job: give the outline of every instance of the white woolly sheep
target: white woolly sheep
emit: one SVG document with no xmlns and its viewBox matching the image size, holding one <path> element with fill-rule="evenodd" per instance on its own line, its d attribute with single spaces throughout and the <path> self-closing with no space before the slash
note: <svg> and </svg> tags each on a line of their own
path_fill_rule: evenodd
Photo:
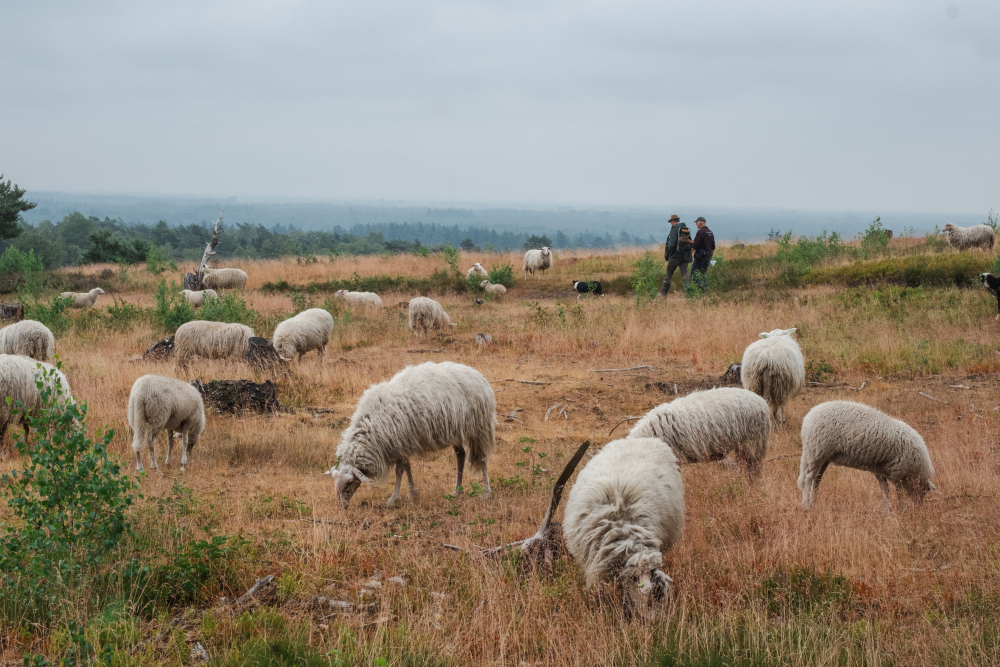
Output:
<svg viewBox="0 0 1000 667">
<path fill-rule="evenodd" d="M 529 273 L 534 275 L 535 271 L 541 271 L 543 276 L 546 270 L 552 267 L 553 263 L 553 256 L 550 247 L 543 247 L 539 249 L 528 250 L 525 254 L 522 270 L 525 272 L 525 279 Z"/>
<path fill-rule="evenodd" d="M 235 268 L 229 268 L 215 269 L 206 265 L 202 280 L 204 287 L 215 289 L 233 289 L 244 290 L 249 276 L 243 271 Z"/>
<path fill-rule="evenodd" d="M 768 451 L 771 424 L 769 407 L 764 399 L 750 391 L 736 388 L 719 388 L 705 391 L 699 391 L 658 406 L 646 414 L 629 432 L 628 438 L 657 438 L 670 446 L 681 462 L 691 463 L 721 460 L 731 451 L 751 483 L 760 477 L 762 464 Z"/>
<path fill-rule="evenodd" d="M 426 363 L 405 368 L 388 381 L 374 385 L 364 392 L 336 451 L 339 465 L 326 472 L 334 479 L 338 501 L 346 508 L 361 482 L 386 479 L 395 465 L 396 482 L 387 506 L 395 507 L 399 504 L 402 475 L 406 473 L 409 487 L 408 500 L 415 498 L 419 492 L 412 479 L 410 457 L 453 447 L 457 461 L 455 496 L 461 495 L 464 465 L 468 462 L 471 471 L 481 471 L 483 475 L 483 498 L 490 495 L 487 459 L 495 451 L 496 404 L 494 392 L 485 377 L 473 368 L 452 362 Z"/>
<path fill-rule="evenodd" d="M 633 604 L 646 619 L 655 616 L 655 604 L 665 601 L 670 579 L 662 570 L 662 551 L 671 548 L 681 537 L 685 521 L 683 483 L 674 452 L 663 441 L 653 438 L 626 438 L 608 443 L 582 470 L 570 492 L 563 522 L 563 532 L 567 549 L 585 572 L 588 588 L 600 581 L 618 581 L 626 592 L 625 604 Z"/>
<path fill-rule="evenodd" d="M 61 293 L 61 297 L 66 298 L 72 297 L 75 300 L 69 306 L 74 309 L 83 308 L 89 308 L 94 305 L 99 295 L 105 293 L 103 289 L 97 287 L 88 292 L 83 293 L 65 292 Z"/>
<path fill-rule="evenodd" d="M 760 333 L 762 339 L 750 344 L 745 350 L 741 364 L 741 381 L 743 388 L 751 391 L 765 399 L 770 407 L 773 421 L 777 421 L 780 409 L 780 423 L 784 425 L 785 419 L 784 406 L 801 391 L 805 383 L 805 368 L 804 359 L 798 344 L 790 335 L 797 330 L 793 328 L 788 330 L 777 329 L 769 333 Z"/>
<path fill-rule="evenodd" d="M 179 295 L 183 296 L 188 304 L 196 308 L 201 307 L 207 297 L 218 298 L 218 294 L 213 289 L 207 289 L 196 291 L 186 289 L 179 292 Z"/>
<path fill-rule="evenodd" d="M 23 320 L 0 329 L 0 354 L 22 355 L 41 361 L 46 361 L 52 357 L 54 349 L 54 337 L 50 330 L 42 323 L 32 320 Z"/>
<path fill-rule="evenodd" d="M 483 280 L 480 285 L 486 293 L 494 295 L 498 297 L 505 295 L 507 290 L 505 286 L 501 284 L 494 284 L 487 280 Z"/>
<path fill-rule="evenodd" d="M 143 472 L 141 453 L 148 445 L 152 470 L 158 470 L 155 451 L 156 436 L 165 429 L 168 433 L 167 452 L 164 465 L 169 467 L 174 438 L 181 439 L 181 472 L 188 463 L 188 456 L 199 440 L 205 426 L 205 416 L 202 396 L 193 386 L 175 378 L 155 375 L 145 375 L 134 381 L 128 403 L 128 421 L 134 433 L 132 448 L 136 458 L 136 471 Z"/>
<path fill-rule="evenodd" d="M 186 367 L 196 356 L 209 359 L 221 359 L 244 355 L 249 348 L 249 339 L 254 335 L 251 328 L 242 324 L 205 321 L 193 321 L 181 325 L 176 331 L 174 343 L 177 367 Z"/>
<path fill-rule="evenodd" d="M 343 290 L 339 290 L 334 293 L 335 298 L 342 298 L 352 305 L 369 305 L 382 306 L 383 302 L 377 294 L 370 292 L 358 292 Z"/>
<path fill-rule="evenodd" d="M 44 386 L 53 389 L 58 402 L 64 405 L 75 404 L 68 381 L 63 373 L 50 364 L 33 360 L 25 356 L 6 354 L 0 354 L 0 444 L 3 440 L 9 425 L 21 421 L 26 439 L 29 433 L 29 425 L 23 418 L 23 414 L 13 403 L 20 401 L 27 416 L 34 415 L 41 406 L 41 394 L 36 384 L 36 376 L 43 380 Z M 11 398 L 10 405 L 4 399 Z"/>
<path fill-rule="evenodd" d="M 489 275 L 488 271 L 479 263 L 475 263 L 467 272 L 467 279 L 477 275 L 482 277 L 487 278 Z"/>
<path fill-rule="evenodd" d="M 907 424 L 867 405 L 848 401 L 831 401 L 815 406 L 803 420 L 801 435 L 803 448 L 797 485 L 803 492 L 803 506 L 808 509 L 815 504 L 817 489 L 827 467 L 832 464 L 868 471 L 876 476 L 883 494 L 882 512 L 889 512 L 888 493 L 890 480 L 894 485 L 901 506 L 905 492 L 917 504 L 922 503 L 925 493 L 934 488 L 929 479 L 935 474 L 927 448 L 920 434 Z"/>
<path fill-rule="evenodd" d="M 985 250 L 991 250 L 995 243 L 995 233 L 992 227 L 984 224 L 977 225 L 966 228 L 959 227 L 949 222 L 942 229 L 951 246 L 961 251 L 973 248 L 981 248 Z"/>
<path fill-rule="evenodd" d="M 324 309 L 314 308 L 306 310 L 299 314 L 278 324 L 275 330 L 273 338 L 273 346 L 283 360 L 290 361 L 297 352 L 301 363 L 302 356 L 307 352 L 315 349 L 318 353 L 319 363 L 323 364 L 323 355 L 334 326 L 334 317 Z"/>
<path fill-rule="evenodd" d="M 441 304 L 434 300 L 426 297 L 416 297 L 409 302 L 409 329 L 419 336 L 430 330 L 443 329 L 456 326 L 450 319 Z"/>
</svg>

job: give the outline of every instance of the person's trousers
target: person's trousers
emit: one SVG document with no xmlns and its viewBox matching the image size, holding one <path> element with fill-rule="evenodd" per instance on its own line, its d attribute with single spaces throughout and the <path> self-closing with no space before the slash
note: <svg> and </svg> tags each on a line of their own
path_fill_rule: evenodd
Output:
<svg viewBox="0 0 1000 667">
<path fill-rule="evenodd" d="M 661 295 L 666 296 L 669 291 L 673 274 L 679 267 L 682 279 L 685 286 L 688 282 L 688 266 L 690 262 L 683 262 L 677 259 L 672 258 L 668 260 L 666 274 L 662 284 Z"/>
<path fill-rule="evenodd" d="M 692 265 L 691 276 L 703 291 L 707 289 L 707 281 L 706 277 L 707 271 L 710 265 L 710 259 L 707 257 L 700 259 L 695 259 Z"/>
</svg>

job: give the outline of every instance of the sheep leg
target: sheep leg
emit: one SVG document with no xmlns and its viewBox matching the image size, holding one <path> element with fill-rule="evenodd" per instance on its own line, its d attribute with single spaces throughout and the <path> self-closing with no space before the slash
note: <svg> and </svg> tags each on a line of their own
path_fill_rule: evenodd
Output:
<svg viewBox="0 0 1000 667">
<path fill-rule="evenodd" d="M 408 500 L 416 500 L 419 495 L 419 489 L 415 486 L 412 475 L 411 465 L 409 461 L 406 461 L 404 465 L 408 483 L 408 494 L 406 498 Z"/>
<path fill-rule="evenodd" d="M 491 491 L 489 483 L 489 477 L 487 465 L 488 463 L 487 459 L 484 455 L 481 462 L 483 471 L 483 480 L 484 490 L 481 495 L 484 498 L 489 498 L 491 495 Z"/>
<path fill-rule="evenodd" d="M 887 477 L 877 476 L 878 482 L 882 492 L 882 514 L 889 514 L 890 510 L 888 498 L 889 489 Z"/>
<path fill-rule="evenodd" d="M 318 349 L 319 364 L 322 366 L 324 362 L 324 359 L 325 345 Z"/>
<path fill-rule="evenodd" d="M 182 456 L 181 465 L 181 469 L 183 472 L 188 462 L 188 455 L 190 450 L 189 443 L 189 432 L 185 432 L 182 434 L 177 434 L 181 439 L 181 452 Z"/>
<path fill-rule="evenodd" d="M 780 421 L 783 426 L 785 423 L 785 415 L 784 406 L 781 406 L 780 410 L 781 414 L 781 418 Z"/>
<path fill-rule="evenodd" d="M 454 495 L 456 498 L 462 494 L 463 489 L 462 485 L 466 454 L 464 447 L 455 446 L 453 448 L 455 452 L 457 462 L 456 485 Z"/>
<path fill-rule="evenodd" d="M 154 432 L 149 435 L 149 448 L 151 463 L 151 468 L 154 470 L 158 470 L 155 452 L 156 433 Z"/>
<path fill-rule="evenodd" d="M 391 508 L 397 508 L 400 504 L 400 490 L 403 473 L 405 469 L 405 464 L 401 461 L 396 463 L 396 479 L 394 488 L 392 494 L 387 502 L 387 506 Z"/>
<path fill-rule="evenodd" d="M 175 434 L 173 431 L 167 430 L 167 434 L 168 438 L 166 448 L 167 446 L 167 454 L 164 463 L 165 467 L 170 467 L 170 462 L 174 438 L 180 434 Z"/>
<path fill-rule="evenodd" d="M 5 440 L 6 432 L 8 427 L 8 423 L 4 422 L 0 428 L 0 460 L 5 460 L 6 458 L 7 448 L 5 444 Z"/>
</svg>

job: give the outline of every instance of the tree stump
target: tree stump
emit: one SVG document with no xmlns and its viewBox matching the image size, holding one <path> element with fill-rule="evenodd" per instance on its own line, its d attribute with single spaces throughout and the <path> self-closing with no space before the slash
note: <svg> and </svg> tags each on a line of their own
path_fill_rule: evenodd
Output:
<svg viewBox="0 0 1000 667">
<path fill-rule="evenodd" d="M 249 348 L 246 353 L 246 361 L 254 368 L 260 370 L 266 370 L 284 366 L 286 362 L 281 359 L 270 340 L 259 337 L 251 337 L 249 340 Z"/>
<path fill-rule="evenodd" d="M 142 360 L 154 360 L 152 361 L 167 359 L 173 356 L 174 352 L 174 337 L 169 337 L 156 342 L 150 346 L 142 355 Z"/>
<path fill-rule="evenodd" d="M 24 319 L 24 306 L 20 303 L 4 303 L 0 305 L 0 320 L 7 321 L 20 321 Z"/>
<path fill-rule="evenodd" d="M 242 412 L 269 413 L 280 411 L 281 407 L 276 397 L 276 385 L 269 380 L 259 384 L 246 380 L 213 380 L 206 384 L 197 379 L 190 383 L 201 393 L 206 404 L 211 406 L 221 413 L 234 414 Z"/>
<path fill-rule="evenodd" d="M 184 281 L 184 289 L 195 291 L 199 291 L 204 288 L 199 285 L 198 274 L 196 273 L 189 272 L 185 274 Z"/>
</svg>

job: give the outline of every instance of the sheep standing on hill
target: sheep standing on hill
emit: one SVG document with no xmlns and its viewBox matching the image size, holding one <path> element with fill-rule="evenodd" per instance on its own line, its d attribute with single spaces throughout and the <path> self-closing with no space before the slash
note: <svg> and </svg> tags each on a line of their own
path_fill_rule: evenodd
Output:
<svg viewBox="0 0 1000 667">
<path fill-rule="evenodd" d="M 353 305 L 371 305 L 382 306 L 382 300 L 377 294 L 370 292 L 358 292 L 343 290 L 337 290 L 334 295 L 335 298 L 341 298 Z"/>
<path fill-rule="evenodd" d="M 409 329 L 419 336 L 430 330 L 443 329 L 456 326 L 450 319 L 441 304 L 434 300 L 426 297 L 416 297 L 409 302 Z"/>
<path fill-rule="evenodd" d="M 681 537 L 685 521 L 683 483 L 674 452 L 659 438 L 630 438 L 609 442 L 582 470 L 570 492 L 563 523 L 563 532 L 567 549 L 585 572 L 588 588 L 601 580 L 619 581 L 626 593 L 625 603 L 634 605 L 645 618 L 653 618 L 656 605 L 665 601 L 670 579 L 662 570 L 662 551 L 673 546 Z"/>
<path fill-rule="evenodd" d="M 486 293 L 494 295 L 498 297 L 505 295 L 507 290 L 505 286 L 501 284 L 494 284 L 487 280 L 483 280 L 480 285 Z"/>
<path fill-rule="evenodd" d="M 181 439 L 182 452 L 181 471 L 188 464 L 188 456 L 199 440 L 205 426 L 205 416 L 202 396 L 194 387 L 178 379 L 155 375 L 145 375 L 136 380 L 131 390 L 128 405 L 128 421 L 134 433 L 132 448 L 135 454 L 137 472 L 143 472 L 141 453 L 148 445 L 152 470 L 158 470 L 155 451 L 156 436 L 162 431 L 168 431 L 167 452 L 164 464 L 169 467 L 174 437 Z"/>
<path fill-rule="evenodd" d="M 249 339 L 254 335 L 251 328 L 242 324 L 231 324 L 207 321 L 193 321 L 182 325 L 177 329 L 174 340 L 177 367 L 184 368 L 196 357 L 211 359 L 223 359 L 245 355 L 249 347 Z"/>
<path fill-rule="evenodd" d="M 546 270 L 552 267 L 553 263 L 553 256 L 550 247 L 543 247 L 539 249 L 528 250 L 525 254 L 522 270 L 525 272 L 525 280 L 530 272 L 533 276 L 536 271 L 541 271 L 543 276 Z"/>
<path fill-rule="evenodd" d="M 297 352 L 301 363 L 302 356 L 307 352 L 315 349 L 318 353 L 319 363 L 323 364 L 323 355 L 334 326 L 334 317 L 325 309 L 313 308 L 305 311 L 289 319 L 282 322 L 276 327 L 273 338 L 273 346 L 283 360 L 290 362 Z"/>
<path fill-rule="evenodd" d="M 734 388 L 719 388 L 705 391 L 699 391 L 658 406 L 646 414 L 629 432 L 628 438 L 657 438 L 669 446 L 680 461 L 690 463 L 720 460 L 732 451 L 750 482 L 760 477 L 762 464 L 767 454 L 771 427 L 770 410 L 764 399 L 750 391 Z"/>
<path fill-rule="evenodd" d="M 61 293 L 61 297 L 66 298 L 73 298 L 74 300 L 69 306 L 74 309 L 85 308 L 91 308 L 95 303 L 99 295 L 105 293 L 103 289 L 97 287 L 88 292 L 84 293 L 65 292 Z"/>
<path fill-rule="evenodd" d="M 480 276 L 484 278 L 488 278 L 489 274 L 487 270 L 479 263 L 475 263 L 467 272 L 467 279 L 471 278 L 476 275 Z"/>
<path fill-rule="evenodd" d="M 233 289 L 244 290 L 249 276 L 242 270 L 231 268 L 214 269 L 207 265 L 204 271 L 202 282 L 205 288 L 217 289 Z"/>
<path fill-rule="evenodd" d="M 967 250 L 973 248 L 981 248 L 985 250 L 991 250 L 995 243 L 995 233 L 992 227 L 984 224 L 977 225 L 966 228 L 959 227 L 951 223 L 946 223 L 942 230 L 951 245 L 959 251 Z"/>
<path fill-rule="evenodd" d="M 22 355 L 41 361 L 46 361 L 52 357 L 54 349 L 54 337 L 50 330 L 42 323 L 32 320 L 22 320 L 22 321 L 9 325 L 0 330 L 0 354 Z"/>
<path fill-rule="evenodd" d="M 199 291 L 194 291 L 186 289 L 179 292 L 179 295 L 183 296 L 188 304 L 195 308 L 201 307 L 204 303 L 205 299 L 208 297 L 218 299 L 218 294 L 213 289 L 206 289 Z"/>
<path fill-rule="evenodd" d="M 21 421 L 26 439 L 29 434 L 29 425 L 14 403 L 20 401 L 27 415 L 35 415 L 42 404 L 41 393 L 36 384 L 36 378 L 41 379 L 45 387 L 51 388 L 57 401 L 64 405 L 75 404 L 68 381 L 63 373 L 50 364 L 33 360 L 25 356 L 6 354 L 0 354 L 0 413 L 0 454 L 3 454 L 2 441 L 9 425 Z M 9 405 L 5 398 L 11 398 Z"/>
<path fill-rule="evenodd" d="M 336 451 L 340 464 L 326 472 L 332 476 L 340 503 L 346 508 L 361 482 L 386 479 L 395 465 L 396 483 L 387 505 L 394 508 L 399 504 L 402 475 L 406 473 L 409 486 L 408 500 L 415 498 L 419 492 L 412 479 L 410 457 L 453 447 L 457 461 L 455 496 L 462 493 L 463 470 L 467 460 L 471 471 L 482 471 L 484 488 L 483 498 L 490 495 L 487 459 L 495 450 L 496 408 L 495 395 L 489 383 L 481 373 L 467 366 L 451 362 L 427 363 L 405 368 L 387 382 L 374 385 L 364 392 Z"/>
<path fill-rule="evenodd" d="M 803 506 L 808 509 L 815 504 L 817 489 L 827 467 L 832 464 L 868 471 L 876 476 L 883 494 L 882 512 L 889 512 L 888 483 L 892 481 L 901 504 L 905 493 L 917 504 L 922 503 L 925 493 L 935 487 L 929 480 L 934 474 L 927 448 L 921 436 L 909 425 L 867 405 L 846 401 L 830 401 L 816 406 L 804 417 L 801 434 L 803 448 L 797 485 L 803 492 Z"/>
<path fill-rule="evenodd" d="M 805 369 L 804 358 L 798 345 L 791 335 L 796 329 L 786 330 L 777 329 L 769 333 L 760 333 L 761 339 L 746 347 L 741 364 L 741 380 L 743 388 L 763 397 L 771 408 L 772 419 L 777 421 L 779 408 L 781 413 L 780 420 L 781 425 L 785 422 L 784 405 L 801 391 L 805 383 Z"/>
</svg>

